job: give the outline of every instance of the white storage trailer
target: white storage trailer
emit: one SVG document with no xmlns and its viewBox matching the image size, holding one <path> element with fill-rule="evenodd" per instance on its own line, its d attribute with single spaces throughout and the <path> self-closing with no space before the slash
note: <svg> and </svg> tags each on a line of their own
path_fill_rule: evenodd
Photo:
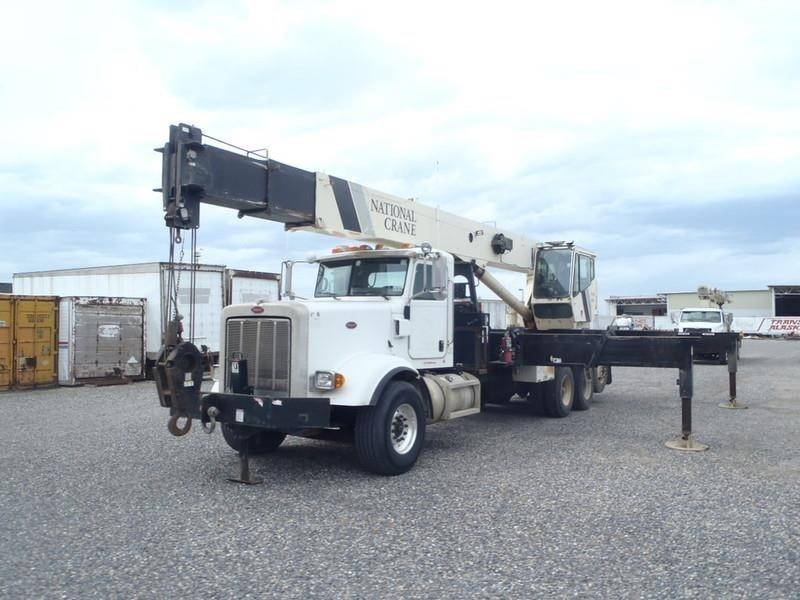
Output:
<svg viewBox="0 0 800 600">
<path fill-rule="evenodd" d="M 60 385 L 78 385 L 86 381 L 144 377 L 146 353 L 146 322 L 147 300 L 143 298 L 95 297 L 72 297 L 61 297 L 59 303 L 58 350 L 58 380 Z"/>
<path fill-rule="evenodd" d="M 14 294 L 43 294 L 63 296 L 145 297 L 147 306 L 145 324 L 146 360 L 156 360 L 161 344 L 163 311 L 167 303 L 167 262 L 144 263 L 21 273 L 13 274 Z M 205 345 L 212 354 L 219 353 L 220 325 L 222 308 L 231 303 L 249 302 L 253 297 L 277 299 L 279 280 L 278 274 L 228 269 L 223 265 L 197 265 L 195 305 L 195 328 L 193 342 L 199 347 Z M 190 274 L 187 264 L 181 271 L 178 304 L 183 315 L 186 338 L 190 329 L 189 308 L 189 294 Z"/>
<path fill-rule="evenodd" d="M 227 268 L 226 273 L 227 292 L 226 297 L 226 305 L 252 303 L 260 300 L 269 301 L 277 301 L 279 297 L 279 284 L 280 278 L 278 274 L 272 273 Z"/>
</svg>

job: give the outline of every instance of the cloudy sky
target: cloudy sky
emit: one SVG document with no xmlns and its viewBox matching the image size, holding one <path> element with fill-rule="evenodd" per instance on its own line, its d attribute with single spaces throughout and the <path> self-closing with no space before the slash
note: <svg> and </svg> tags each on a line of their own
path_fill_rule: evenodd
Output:
<svg viewBox="0 0 800 600">
<path fill-rule="evenodd" d="M 272 2 L 9 3 L 4 7 L 0 40 L 0 281 L 9 281 L 13 272 L 166 259 L 167 241 L 158 195 L 149 191 L 160 182 L 160 157 L 151 150 L 165 141 L 169 124 L 184 121 L 245 147 L 268 147 L 273 158 L 311 170 L 320 170 L 546 240 L 571 239 L 598 252 L 602 296 L 693 289 L 702 282 L 733 290 L 800 280 L 800 2 L 680 2 L 488 3 Z M 275 271 L 282 257 L 300 257 L 329 248 L 337 242 L 315 234 L 286 234 L 278 223 L 238 219 L 222 209 L 204 208 L 200 234 L 204 262 Z"/>
</svg>

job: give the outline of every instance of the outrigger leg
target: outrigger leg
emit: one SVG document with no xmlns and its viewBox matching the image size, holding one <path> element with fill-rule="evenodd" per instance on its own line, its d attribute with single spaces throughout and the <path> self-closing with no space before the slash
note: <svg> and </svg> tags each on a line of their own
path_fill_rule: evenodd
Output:
<svg viewBox="0 0 800 600">
<path fill-rule="evenodd" d="M 691 354 L 687 365 L 680 369 L 678 383 L 680 391 L 681 401 L 682 425 L 682 432 L 679 438 L 667 441 L 665 444 L 668 448 L 676 450 L 696 452 L 708 450 L 710 446 L 695 441 L 692 436 L 692 407 L 693 385 L 692 360 Z"/>
<path fill-rule="evenodd" d="M 240 472 L 239 477 L 232 477 L 228 479 L 229 481 L 243 484 L 252 485 L 262 484 L 264 482 L 263 478 L 258 477 L 251 474 L 249 462 L 249 453 L 252 436 L 251 436 L 243 440 L 242 448 L 239 453 Z"/>
<path fill-rule="evenodd" d="M 736 379 L 738 367 L 738 354 L 736 346 L 738 346 L 738 341 L 734 346 L 733 351 L 729 353 L 728 358 L 729 388 L 729 402 L 719 403 L 719 407 L 729 409 L 748 409 L 747 405 L 737 402 L 737 396 Z"/>
</svg>

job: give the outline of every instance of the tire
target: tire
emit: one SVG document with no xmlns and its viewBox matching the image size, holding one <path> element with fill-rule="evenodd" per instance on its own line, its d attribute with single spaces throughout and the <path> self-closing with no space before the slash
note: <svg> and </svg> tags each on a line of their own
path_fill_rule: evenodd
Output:
<svg viewBox="0 0 800 600">
<path fill-rule="evenodd" d="M 575 396 L 575 383 L 572 369 L 568 367 L 556 367 L 554 380 L 547 383 L 544 398 L 543 407 L 547 415 L 553 418 L 564 418 L 571 412 Z"/>
<path fill-rule="evenodd" d="M 575 381 L 575 387 L 574 400 L 572 410 L 583 411 L 590 409 L 592 401 L 594 389 L 594 372 L 592 368 L 573 367 L 573 377 Z"/>
<path fill-rule="evenodd" d="M 237 452 L 242 451 L 245 440 L 248 440 L 250 444 L 248 450 L 250 455 L 259 455 L 269 453 L 275 451 L 286 438 L 286 434 L 275 431 L 260 431 L 255 433 L 249 438 L 243 435 L 243 428 L 239 426 L 223 423 L 221 426 L 223 436 L 228 445 Z"/>
<path fill-rule="evenodd" d="M 360 410 L 356 418 L 355 431 L 355 447 L 359 462 L 366 470 L 383 475 L 398 475 L 406 472 L 412 468 L 421 452 L 424 442 L 426 418 L 422 397 L 415 385 L 402 381 L 392 381 L 385 388 L 377 404 Z"/>
<path fill-rule="evenodd" d="M 602 393 L 609 382 L 610 367 L 606 366 L 600 366 L 592 368 L 593 386 L 593 393 Z"/>
</svg>

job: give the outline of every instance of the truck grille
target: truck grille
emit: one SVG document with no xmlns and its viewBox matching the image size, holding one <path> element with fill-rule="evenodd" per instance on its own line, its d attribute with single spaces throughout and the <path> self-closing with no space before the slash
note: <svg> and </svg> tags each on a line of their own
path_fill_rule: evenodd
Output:
<svg viewBox="0 0 800 600">
<path fill-rule="evenodd" d="M 234 359 L 247 360 L 248 385 L 252 387 L 254 394 L 290 394 L 290 356 L 291 344 L 290 340 L 291 328 L 289 319 L 277 318 L 240 318 L 242 319 L 228 319 L 226 333 L 226 355 L 228 362 Z"/>
</svg>

